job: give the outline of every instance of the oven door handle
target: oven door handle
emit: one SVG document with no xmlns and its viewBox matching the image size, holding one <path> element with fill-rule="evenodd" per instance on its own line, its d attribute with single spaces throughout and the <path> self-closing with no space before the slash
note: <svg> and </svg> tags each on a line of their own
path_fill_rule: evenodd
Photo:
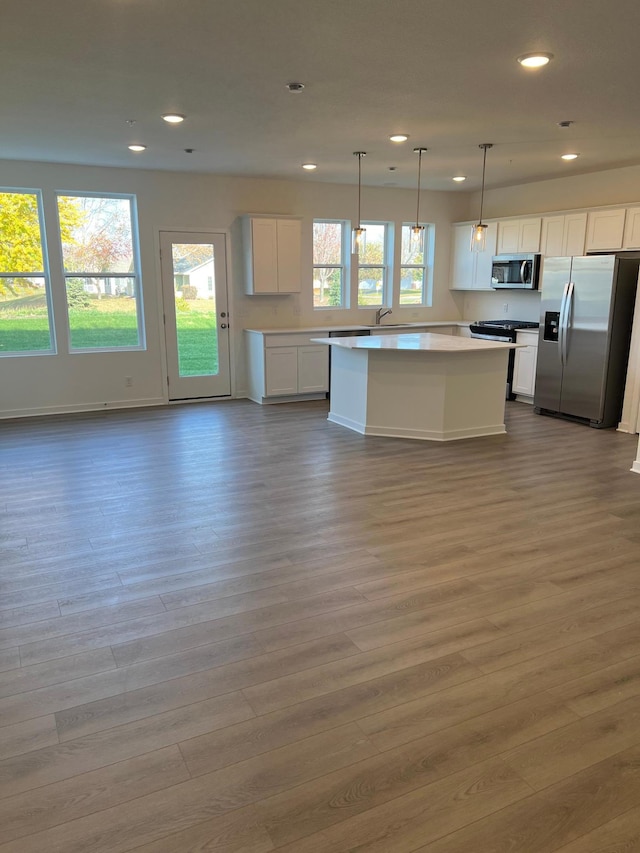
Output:
<svg viewBox="0 0 640 853">
<path fill-rule="evenodd" d="M 503 336 L 471 332 L 471 337 L 474 338 L 498 342 L 513 343 L 512 338 Z"/>
</svg>

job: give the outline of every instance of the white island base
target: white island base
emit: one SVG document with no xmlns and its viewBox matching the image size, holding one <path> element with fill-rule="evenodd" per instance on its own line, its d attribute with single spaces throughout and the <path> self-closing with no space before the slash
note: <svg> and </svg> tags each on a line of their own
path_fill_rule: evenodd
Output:
<svg viewBox="0 0 640 853">
<path fill-rule="evenodd" d="M 436 441 L 447 441 L 506 433 L 504 418 L 508 352 L 516 345 L 432 334 L 414 334 L 372 338 L 334 338 L 321 340 L 331 346 L 331 383 L 329 420 L 362 434 Z"/>
</svg>

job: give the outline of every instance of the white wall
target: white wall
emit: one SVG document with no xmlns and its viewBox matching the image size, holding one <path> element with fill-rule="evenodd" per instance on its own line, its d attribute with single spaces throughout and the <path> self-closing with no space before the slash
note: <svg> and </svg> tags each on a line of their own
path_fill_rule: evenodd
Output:
<svg viewBox="0 0 640 853">
<path fill-rule="evenodd" d="M 162 312 L 158 233 L 162 230 L 230 231 L 230 307 L 234 372 L 232 388 L 238 397 L 245 393 L 243 328 L 295 326 L 373 322 L 374 309 L 316 311 L 312 310 L 311 227 L 313 218 L 352 218 L 356 212 L 356 187 L 303 181 L 256 180 L 199 174 L 102 168 L 8 161 L 0 161 L 0 187 L 40 188 L 50 193 L 55 190 L 133 193 L 137 196 L 147 350 L 140 352 L 65 354 L 64 342 L 59 342 L 59 354 L 0 358 L 0 417 L 129 405 L 151 405 L 166 402 L 164 348 L 160 319 Z M 245 297 L 242 274 L 239 217 L 245 213 L 297 215 L 303 218 L 303 279 L 301 296 Z M 394 319 L 401 321 L 429 319 L 458 319 L 462 316 L 463 296 L 448 291 L 450 222 L 465 218 L 468 208 L 465 194 L 423 191 L 422 203 L 425 219 L 436 224 L 436 246 L 433 307 L 425 308 L 408 307 L 396 310 Z M 390 188 L 362 188 L 362 212 L 364 220 L 412 221 L 416 192 Z M 52 281 L 58 318 L 64 314 L 63 282 Z M 45 217 L 51 222 L 56 211 L 45 208 Z M 125 387 L 124 376 L 133 378 L 133 387 Z"/>
</svg>

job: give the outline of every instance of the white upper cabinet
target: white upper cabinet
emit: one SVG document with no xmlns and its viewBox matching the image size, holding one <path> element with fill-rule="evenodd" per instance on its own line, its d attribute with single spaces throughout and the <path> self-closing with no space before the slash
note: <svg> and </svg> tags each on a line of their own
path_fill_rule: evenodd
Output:
<svg viewBox="0 0 640 853">
<path fill-rule="evenodd" d="M 296 293 L 301 291 L 301 221 L 296 219 L 281 219 L 262 217 L 244 217 L 243 222 L 243 236 L 246 284 L 246 292 L 251 295 Z"/>
<path fill-rule="evenodd" d="M 542 232 L 540 250 L 544 256 L 551 257 L 579 256 L 584 255 L 587 219 L 587 213 L 572 214 L 547 217 L 542 218 Z"/>
<path fill-rule="evenodd" d="M 506 220 L 498 223 L 497 254 L 535 253 L 540 251 L 541 217 L 512 220 Z"/>
<path fill-rule="evenodd" d="M 497 223 L 490 222 L 487 230 L 485 251 L 480 253 L 470 251 L 471 235 L 471 224 L 467 223 L 454 225 L 452 230 L 451 251 L 451 264 L 450 289 L 465 290 L 490 289 L 491 285 L 491 274 L 492 258 L 496 253 Z"/>
<path fill-rule="evenodd" d="M 615 209 L 613 210 L 593 210 L 588 213 L 587 222 L 587 228 L 586 251 L 597 251 L 616 250 L 622 248 L 625 222 L 625 209 Z"/>
<path fill-rule="evenodd" d="M 623 248 L 628 249 L 636 249 L 640 248 L 640 207 L 635 207 L 627 209 L 623 241 Z"/>
</svg>

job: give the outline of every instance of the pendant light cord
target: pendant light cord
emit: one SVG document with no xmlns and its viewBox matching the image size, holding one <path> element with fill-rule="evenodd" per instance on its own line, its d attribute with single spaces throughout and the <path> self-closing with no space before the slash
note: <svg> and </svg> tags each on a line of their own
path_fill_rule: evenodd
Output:
<svg viewBox="0 0 640 853">
<path fill-rule="evenodd" d="M 484 201 L 485 179 L 486 164 L 487 150 L 494 145 L 489 143 L 485 143 L 480 145 L 484 152 L 483 157 L 482 183 L 481 192 L 480 214 L 479 221 L 479 225 L 482 225 L 483 205 Z"/>
<path fill-rule="evenodd" d="M 419 221 L 420 199 L 421 173 L 421 169 L 422 149 L 419 149 L 418 154 L 419 154 L 418 177 L 417 199 L 416 220 L 416 229 L 419 228 Z"/>
<path fill-rule="evenodd" d="M 358 229 L 362 228 L 361 227 L 361 171 L 362 153 L 358 151 L 358 216 Z"/>
</svg>

